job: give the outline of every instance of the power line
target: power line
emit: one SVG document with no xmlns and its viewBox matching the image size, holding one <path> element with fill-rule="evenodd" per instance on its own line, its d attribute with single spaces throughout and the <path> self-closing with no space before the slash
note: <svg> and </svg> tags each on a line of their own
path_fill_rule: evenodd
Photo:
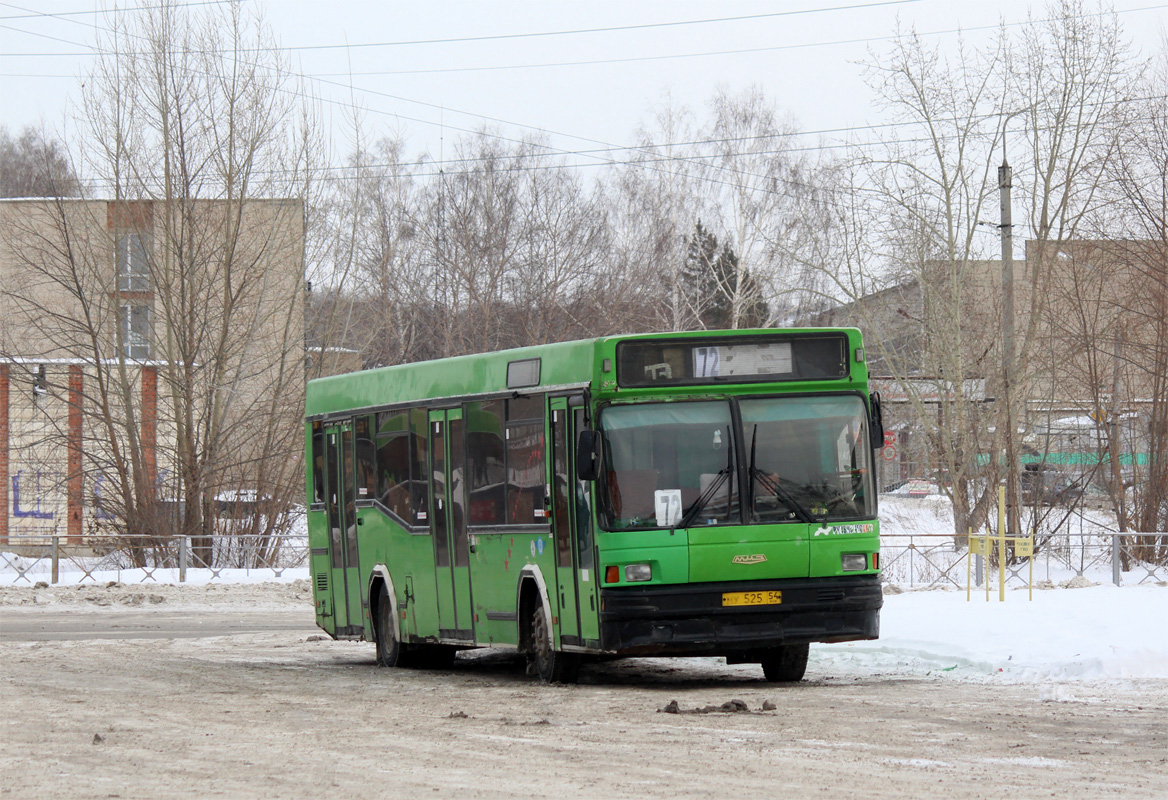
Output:
<svg viewBox="0 0 1168 800">
<path fill-rule="evenodd" d="M 23 14 L 0 16 L 0 20 L 28 19 L 37 18 L 64 18 L 76 16 L 86 16 L 110 13 L 109 9 L 97 9 L 77 11 L 53 12 L 35 12 L 7 2 L 0 2 L 0 6 L 9 7 L 28 12 Z M 237 0 L 189 0 L 189 2 L 177 3 L 169 3 L 165 5 L 139 6 L 116 9 L 122 13 L 127 13 L 183 7 L 188 7 L 229 4 Z M 246 2 L 246 0 L 238 0 L 240 2 Z"/>
<path fill-rule="evenodd" d="M 322 76 L 289 71 L 295 76 L 305 80 L 347 89 L 402 102 L 411 103 L 448 112 L 448 111 L 503 125 L 524 128 L 548 134 L 581 141 L 604 145 L 603 149 L 589 150 L 570 150 L 531 143 L 561 155 L 581 155 L 598 159 L 598 163 L 606 163 L 610 160 L 595 155 L 601 153 L 645 150 L 645 146 L 622 146 L 586 137 L 546 129 L 495 117 L 447 108 L 443 105 L 421 101 L 377 90 L 329 80 Z M 307 99 L 376 114 L 392 116 L 396 119 L 432 126 L 441 126 L 458 132 L 475 135 L 483 133 L 499 140 L 515 144 L 527 141 L 488 132 L 478 131 L 373 108 L 364 108 L 355 104 L 323 97 L 313 97 Z M 731 51 L 719 51 L 711 53 L 608 60 L 609 62 L 622 61 L 655 60 L 665 58 L 679 58 L 787 49 L 849 43 L 859 43 L 894 40 L 896 36 L 886 36 L 822 43 L 805 43 Z M 636 26 L 623 26 L 628 29 L 686 24 L 702 24 L 732 20 L 785 15 L 871 6 L 897 4 L 907 0 L 897 0 L 893 2 L 881 2 L 855 6 L 841 6 L 828 9 L 806 9 L 798 11 L 705 20 L 694 20 L 675 23 L 654 23 Z M 891 123 L 884 125 L 872 125 L 840 129 L 797 132 L 789 135 L 810 135 L 839 132 L 843 130 L 868 130 L 880 127 L 895 127 L 899 125 L 909 125 L 913 123 Z M 1102 12 L 1080 15 L 1076 15 L 1076 19 L 1106 16 L 1113 14 L 1135 12 L 1168 7 L 1163 5 L 1124 10 L 1120 12 Z M 544 32 L 549 35 L 558 35 L 563 33 L 608 31 L 616 28 L 597 28 L 572 31 Z M 294 48 L 241 48 L 238 52 L 282 51 Z M 823 150 L 856 145 L 852 144 L 826 145 L 803 149 L 810 150 Z M 935 31 L 916 35 L 931 36 L 960 32 L 962 28 L 942 31 Z M 1043 20 L 1008 23 L 1010 27 L 1053 21 L 1057 18 Z M 281 87 L 280 91 L 289 92 L 302 99 L 306 99 L 305 93 Z M 83 47 L 82 44 L 40 34 L 33 34 Z M 1000 27 L 996 25 L 963 30 L 985 30 Z M 513 34 L 505 37 L 532 36 L 545 34 Z M 103 51 L 96 47 L 90 47 L 90 54 Z M 676 142 L 669 145 L 650 145 L 650 147 L 673 146 Z M 334 47 L 328 44 L 313 48 Z M 713 139 L 705 141 L 696 143 L 712 143 Z M 686 155 L 681 160 L 695 158 Z M 103 26 L 104 30 L 113 33 L 110 29 Z M 10 3 L 3 4 L 13 7 L 18 7 Z M 377 44 L 399 44 L 395 43 L 372 43 Z M 606 63 L 605 61 L 584 63 Z M 420 40 L 412 43 L 426 43 Z M 74 20 L 66 20 L 80 24 Z M 495 69 L 488 67 L 480 69 Z"/>
<path fill-rule="evenodd" d="M 590 34 L 687 26 L 782 17 L 916 3 L 923 0 L 881 0 L 876 2 L 819 8 L 806 9 L 727 17 L 603 27 L 520 33 L 388 42 L 291 46 L 282 49 L 302 51 L 332 49 L 347 49 L 461 43 Z"/>
<path fill-rule="evenodd" d="M 896 35 L 866 37 L 759 47 L 648 56 L 633 56 L 617 58 L 521 64 L 462 67 L 447 67 L 426 69 L 380 70 L 338 73 L 314 73 L 317 77 L 414 75 L 537 69 L 644 62 L 737 55 L 828 47 L 855 44 L 866 44 L 896 40 Z M 920 32 L 915 35 L 927 37 L 1018 27 L 1033 24 L 1029 19 L 1017 22 Z M 1168 8 L 1168 3 L 1138 8 L 1079 15 L 1078 19 L 1124 13 L 1133 13 Z M 1035 21 L 1039 23 L 1053 21 L 1048 19 Z"/>
<path fill-rule="evenodd" d="M 562 156 L 579 156 L 595 159 L 594 163 L 567 165 L 572 168 L 583 168 L 589 166 L 626 165 L 636 165 L 652 169 L 647 164 L 665 161 L 698 162 L 717 156 L 689 154 L 682 156 L 661 157 L 656 155 L 657 150 L 664 147 L 705 144 L 729 143 L 732 139 L 713 139 L 697 140 L 687 143 L 667 143 L 643 145 L 621 146 L 585 137 L 545 130 L 501 119 L 459 111 L 459 113 L 485 120 L 511 126 L 526 127 L 559 136 L 600 144 L 605 147 L 588 150 L 568 150 L 526 140 L 515 139 L 486 131 L 478 131 L 447 125 L 442 126 L 463 133 L 486 136 L 515 144 L 529 144 L 550 153 Z M 353 103 L 320 97 L 311 97 L 299 90 L 276 87 L 279 91 L 289 93 L 298 98 L 312 100 L 430 125 L 439 124 L 433 122 L 375 108 L 364 108 Z M 767 151 L 755 151 L 754 155 L 776 155 L 784 152 L 819 151 L 849 147 L 863 148 L 867 146 L 919 143 L 924 140 L 892 140 L 868 144 L 851 142 Z M 439 105 L 410 99 L 374 90 L 365 89 L 300 73 L 288 72 L 302 79 L 385 97 L 403 102 L 409 102 L 447 111 L 451 110 Z M 844 130 L 874 130 L 878 128 L 892 128 L 915 124 L 910 122 L 813 131 L 789 132 L 761 135 L 753 137 L 737 137 L 737 141 L 799 135 L 806 136 L 817 134 L 840 132 Z M 614 159 L 605 155 L 619 152 L 640 152 L 655 156 L 648 159 Z M 702 175 L 701 180 L 724 185 L 731 185 Z M 564 164 L 531 167 L 535 169 L 562 168 Z M 91 52 L 110 54 L 97 46 L 91 46 Z M 729 167 L 717 167 L 739 175 L 744 174 Z M 442 164 L 451 163 L 461 163 L 465 160 L 443 160 Z M 1101 16 L 1098 14 L 1087 14 L 1075 18 Z M 258 51 L 262 48 L 241 49 L 240 51 Z M 998 115 L 991 113 L 982 118 L 991 118 Z M 81 47 L 87 46 L 74 42 L 66 42 Z M 117 33 L 111 29 L 103 27 L 107 32 Z M 68 41 L 54 37 L 46 37 L 61 41 Z M 418 177 L 427 177 L 426 173 L 420 173 Z M 749 175 L 761 181 L 761 176 Z M 517 156 L 502 156 L 509 159 Z M 71 19 L 76 24 L 84 24 Z"/>
<path fill-rule="evenodd" d="M 331 73 L 317 73 L 323 77 L 402 75 L 548 68 L 626 63 L 732 55 L 871 43 L 894 40 L 897 36 L 891 35 L 760 47 L 621 58 L 469 67 L 456 67 L 414 70 L 396 70 Z M 410 41 L 264 47 L 260 48 L 242 48 L 237 52 L 282 52 L 311 50 L 348 49 L 517 38 L 628 30 L 675 25 L 691 25 L 766 17 L 853 9 L 920 2 L 924 0 L 888 0 L 883 2 L 738 17 L 588 29 Z M 920 36 L 939 36 L 1025 26 L 1063 18 L 1051 18 L 921 32 L 914 34 Z M 1142 12 L 1168 8 L 1168 3 L 1134 8 L 1112 10 L 1075 15 L 1067 19 L 1081 19 Z M 50 57 L 59 56 L 82 57 L 94 54 L 92 50 L 85 52 L 63 53 L 0 53 L 0 57 Z M 203 3 L 191 3 L 182 5 L 218 5 L 231 0 L 209 0 Z M 17 32 L 42 35 L 8 26 L 1 26 Z M 86 47 L 81 43 L 67 42 L 79 47 Z M 17 8 L 13 3 L 0 3 Z"/>
</svg>

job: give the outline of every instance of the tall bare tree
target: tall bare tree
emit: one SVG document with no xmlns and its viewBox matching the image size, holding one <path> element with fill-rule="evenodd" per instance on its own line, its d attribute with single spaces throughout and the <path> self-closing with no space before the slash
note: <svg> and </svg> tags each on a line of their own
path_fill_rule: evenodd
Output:
<svg viewBox="0 0 1168 800">
<path fill-rule="evenodd" d="M 84 164 L 106 202 L 71 205 L 60 200 L 45 208 L 46 225 L 35 227 L 44 243 L 29 272 L 72 299 L 68 308 L 52 308 L 33 284 L 16 289 L 47 350 L 82 360 L 93 373 L 84 408 L 94 434 L 88 454 L 91 484 L 103 484 L 102 509 L 113 529 L 139 535 L 163 535 L 172 525 L 195 540 L 202 560 L 213 561 L 217 510 L 223 502 L 245 500 L 250 512 L 241 525 L 262 542 L 241 558 L 269 558 L 270 534 L 287 523 L 288 510 L 301 491 L 303 348 L 303 202 L 310 114 L 304 109 L 261 19 L 237 3 L 198 11 L 170 2 L 112 18 L 83 92 Z M 158 375 L 156 428 L 152 430 L 141 380 L 154 369 Z"/>
</svg>

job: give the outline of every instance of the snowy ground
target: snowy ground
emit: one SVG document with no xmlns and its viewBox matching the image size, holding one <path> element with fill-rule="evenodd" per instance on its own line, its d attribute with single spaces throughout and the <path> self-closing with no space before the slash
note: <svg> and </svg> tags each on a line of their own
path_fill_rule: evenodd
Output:
<svg viewBox="0 0 1168 800">
<path fill-rule="evenodd" d="M 718 659 L 631 659 L 591 665 L 576 686 L 545 685 L 524 674 L 521 659 L 504 652 L 464 653 L 450 670 L 379 670 L 370 644 L 332 640 L 313 632 L 306 583 L 0 589 L 0 798 L 421 797 L 499 798 L 547 796 L 677 800 L 681 798 L 934 798 L 957 800 L 1020 798 L 1160 800 L 1168 795 L 1168 679 L 1131 675 L 1165 675 L 1163 635 L 1140 654 L 1138 622 L 1161 623 L 1165 587 L 1058 589 L 1029 605 L 1017 591 L 1005 603 L 965 602 L 964 593 L 931 591 L 889 596 L 879 643 L 815 646 L 806 680 L 794 685 L 769 685 L 756 665 L 727 666 Z M 111 638 L 8 640 L 1 629 L 76 623 L 108 624 Z M 197 637 L 112 638 L 118 629 L 167 615 L 201 629 Z M 285 630 L 224 631 L 259 605 L 271 619 L 293 622 Z M 1111 614 L 1131 616 L 1135 623 L 1109 626 Z"/>
<path fill-rule="evenodd" d="M 1077 683 L 1119 681 L 1147 678 L 1168 680 L 1168 636 L 1163 621 L 1168 618 L 1168 586 L 1154 585 L 1119 587 L 1105 584 L 1035 591 L 1031 602 L 1025 589 L 1007 590 L 1005 603 L 999 602 L 996 587 L 987 602 L 984 591 L 974 591 L 968 602 L 964 591 L 931 590 L 886 594 L 878 641 L 813 646 L 808 675 L 853 679 L 914 676 L 996 684 L 1031 684 L 1053 687 Z M 229 613 L 234 610 L 303 610 L 310 625 L 311 589 L 305 574 L 280 583 L 138 584 L 0 587 L 0 627 L 7 608 L 112 613 L 150 608 Z M 685 659 L 686 668 L 747 673 L 758 670 L 754 666 L 728 667 L 716 659 Z"/>
</svg>

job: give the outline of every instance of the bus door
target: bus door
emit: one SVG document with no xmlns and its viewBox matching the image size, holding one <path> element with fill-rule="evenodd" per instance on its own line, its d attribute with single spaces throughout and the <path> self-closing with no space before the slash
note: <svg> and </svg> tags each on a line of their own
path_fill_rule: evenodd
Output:
<svg viewBox="0 0 1168 800">
<path fill-rule="evenodd" d="M 599 647 L 599 619 L 598 576 L 596 570 L 595 528 L 591 494 L 592 483 L 578 479 L 575 472 L 575 444 L 579 431 L 585 429 L 585 410 L 578 404 L 583 398 L 571 398 L 569 409 L 571 424 L 567 432 L 567 440 L 570 446 L 568 462 L 571 478 L 572 545 L 576 560 L 575 574 L 578 593 L 580 633 L 586 647 Z"/>
<path fill-rule="evenodd" d="M 431 471 L 431 530 L 434 547 L 440 638 L 473 641 L 474 635 L 473 626 L 469 566 L 469 544 L 467 532 L 465 471 L 465 431 L 461 409 L 431 411 L 429 417 L 429 440 Z"/>
<path fill-rule="evenodd" d="M 569 458 L 568 438 L 569 418 L 566 398 L 551 398 L 550 403 L 552 420 L 553 478 L 552 518 L 556 552 L 555 589 L 557 597 L 560 639 L 562 644 L 581 645 L 579 605 L 577 579 L 577 556 L 573 545 L 571 496 L 572 492 Z"/>
<path fill-rule="evenodd" d="M 582 408 L 580 423 L 574 423 L 572 417 L 575 409 L 569 409 L 567 398 L 552 398 L 551 403 L 554 476 L 553 499 L 553 521 L 556 549 L 556 590 L 558 595 L 561 644 L 582 646 L 589 640 L 598 640 L 598 626 L 595 603 L 595 573 L 593 568 L 591 518 L 586 495 L 581 495 L 574 476 L 574 460 L 571 455 L 577 425 L 582 423 Z M 587 484 L 583 484 L 583 490 L 587 492 Z"/>
<path fill-rule="evenodd" d="M 353 635 L 363 627 L 357 551 L 354 458 L 354 444 L 351 422 L 325 427 L 326 451 L 326 500 L 330 532 L 329 547 L 335 628 L 336 635 Z"/>
</svg>

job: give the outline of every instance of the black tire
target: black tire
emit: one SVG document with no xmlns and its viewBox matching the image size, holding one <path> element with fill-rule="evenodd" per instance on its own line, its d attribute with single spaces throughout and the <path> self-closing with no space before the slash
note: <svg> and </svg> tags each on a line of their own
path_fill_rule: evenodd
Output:
<svg viewBox="0 0 1168 800">
<path fill-rule="evenodd" d="M 578 680 L 580 660 L 578 655 L 555 650 L 552 632 L 548 624 L 542 602 L 537 602 L 534 606 L 529 622 L 529 636 L 528 661 L 533 670 L 546 683 L 574 683 Z"/>
<path fill-rule="evenodd" d="M 378 665 L 385 667 L 398 667 L 403 666 L 403 648 L 398 639 L 396 621 L 386 586 L 383 582 L 380 586 L 377 607 L 377 611 L 374 620 Z"/>
<path fill-rule="evenodd" d="M 771 682 L 799 682 L 805 675 L 809 652 L 809 643 L 779 646 L 767 652 L 762 659 L 761 663 L 766 679 Z"/>
</svg>

